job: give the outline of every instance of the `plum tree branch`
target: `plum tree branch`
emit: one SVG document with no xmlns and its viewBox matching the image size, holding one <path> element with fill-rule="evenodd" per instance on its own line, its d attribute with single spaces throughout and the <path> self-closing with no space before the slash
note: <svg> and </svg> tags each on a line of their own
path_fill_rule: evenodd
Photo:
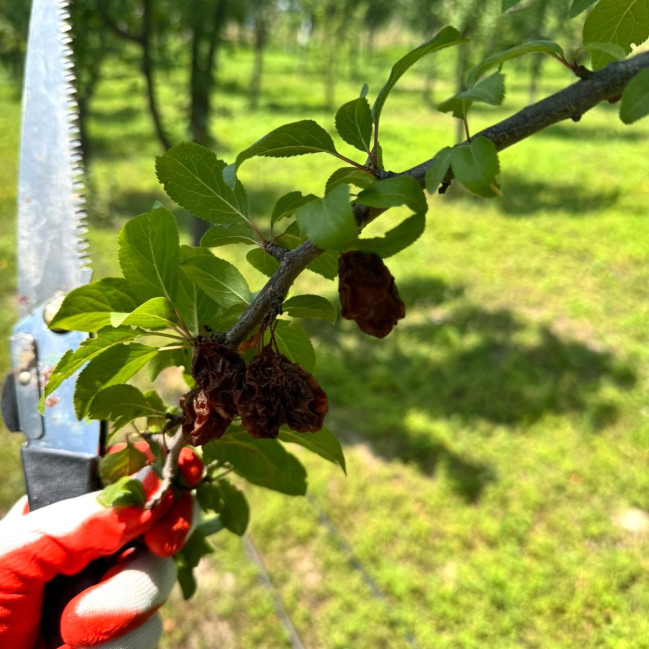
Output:
<svg viewBox="0 0 649 649">
<path fill-rule="evenodd" d="M 558 122 L 568 119 L 578 122 L 583 114 L 603 101 L 615 102 L 619 99 L 627 83 L 641 70 L 649 67 L 649 51 L 626 60 L 612 63 L 594 73 L 588 78 L 580 81 L 542 100 L 524 108 L 510 117 L 477 133 L 472 137 L 483 136 L 493 141 L 499 151 L 503 150 Z M 432 165 L 432 158 L 402 173 L 412 176 L 423 185 L 426 171 Z M 453 177 L 450 172 L 443 181 L 450 182 Z"/>
<path fill-rule="evenodd" d="M 617 101 L 628 82 L 641 70 L 649 67 L 649 51 L 626 60 L 612 63 L 595 72 L 591 76 L 555 93 L 540 101 L 530 105 L 504 120 L 485 129 L 473 136 L 483 136 L 493 141 L 498 150 L 502 150 L 558 122 L 568 119 L 578 121 L 584 113 L 603 101 Z M 281 255 L 272 255 L 280 258 L 280 265 L 248 308 L 239 319 L 223 336 L 223 343 L 234 347 L 253 333 L 279 299 L 283 299 L 295 280 L 323 251 L 307 240 L 296 248 Z M 357 222 L 361 228 L 386 210 L 371 208 L 356 203 L 353 207 Z M 389 173 L 385 176 L 408 175 L 416 179 L 420 185 L 425 186 L 425 175 L 434 158 L 430 159 L 400 173 Z M 453 178 L 450 170 L 443 182 L 449 184 Z"/>
</svg>

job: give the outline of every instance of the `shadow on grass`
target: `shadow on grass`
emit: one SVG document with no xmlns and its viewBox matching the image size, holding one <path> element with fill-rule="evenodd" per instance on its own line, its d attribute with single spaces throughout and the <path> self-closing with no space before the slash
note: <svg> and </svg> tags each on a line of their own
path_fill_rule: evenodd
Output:
<svg viewBox="0 0 649 649">
<path fill-rule="evenodd" d="M 618 201 L 620 193 L 618 189 L 598 189 L 588 186 L 570 183 L 534 181 L 517 175 L 505 174 L 503 178 L 503 194 L 499 206 L 504 214 L 514 216 L 529 216 L 541 211 L 563 213 L 568 213 L 575 216 L 591 214 L 595 212 L 606 210 Z"/>
<path fill-rule="evenodd" d="M 112 160 L 121 159 L 127 160 L 131 158 L 134 151 L 138 151 L 138 155 L 143 151 L 151 151 L 151 160 L 153 161 L 155 155 L 162 153 L 156 149 L 156 142 L 155 137 L 152 131 L 137 129 L 134 127 L 129 129 L 119 138 L 112 134 L 91 134 L 90 139 L 90 159 Z"/>
<path fill-rule="evenodd" d="M 530 217 L 542 212 L 563 216 L 567 214 L 574 217 L 591 216 L 595 213 L 602 213 L 617 203 L 620 197 L 620 189 L 596 188 L 573 183 L 535 181 L 517 174 L 503 173 L 501 182 L 502 196 L 497 202 L 497 206 L 502 215 L 514 217 Z M 464 200 L 483 205 L 485 200 L 468 191 L 455 180 L 445 194 L 445 200 L 454 201 Z"/>
<path fill-rule="evenodd" d="M 143 114 L 142 110 L 133 106 L 125 106 L 118 109 L 97 108 L 93 106 L 92 115 L 92 119 L 102 123 L 116 123 L 122 125 L 128 122 L 143 118 Z M 149 116 L 144 113 L 145 118 Z"/>
<path fill-rule="evenodd" d="M 88 215 L 89 223 L 95 228 L 120 230 L 124 218 L 128 219 L 151 210 L 156 202 L 160 200 L 163 192 L 161 187 L 156 186 L 149 190 L 124 190 L 111 194 L 108 204 L 95 205 L 88 203 Z"/>
<path fill-rule="evenodd" d="M 315 114 L 327 114 L 331 112 L 331 109 L 321 102 L 286 102 L 274 100 L 269 100 L 262 105 L 262 111 L 274 114 L 299 115 L 303 117 Z"/>
<path fill-rule="evenodd" d="M 359 434 L 377 455 L 417 465 L 422 472 L 432 474 L 442 465 L 458 492 L 473 502 L 494 475 L 489 467 L 459 456 L 430 432 L 418 432 L 411 422 L 422 415 L 431 421 L 457 422 L 479 434 L 504 425 L 513 432 L 527 427 L 549 414 L 579 417 L 595 433 L 618 419 L 617 405 L 603 394 L 604 388 L 628 389 L 636 385 L 634 369 L 590 343 L 558 335 L 548 325 L 529 322 L 507 309 L 492 310 L 461 301 L 454 308 L 449 304 L 438 306 L 462 295 L 462 288 L 450 286 L 440 280 L 412 282 L 399 288 L 402 295 L 415 297 L 416 307 L 388 338 L 376 341 L 360 333 L 347 336 L 340 330 L 352 331 L 348 323 L 341 323 L 324 335 L 327 339 L 317 373 L 340 411 L 331 410 L 336 431 L 353 430 L 349 443 L 357 443 Z"/>
<path fill-rule="evenodd" d="M 534 137 L 541 137 L 568 140 L 574 140 L 594 142 L 602 141 L 607 142 L 614 140 L 634 143 L 638 143 L 647 139 L 647 134 L 637 129 L 622 130 L 612 128 L 589 126 L 571 123 L 562 123 L 553 125 L 537 133 Z M 604 103 L 599 105 L 599 109 L 610 109 L 610 105 Z M 616 113 L 620 110 L 617 104 L 613 109 Z"/>
</svg>

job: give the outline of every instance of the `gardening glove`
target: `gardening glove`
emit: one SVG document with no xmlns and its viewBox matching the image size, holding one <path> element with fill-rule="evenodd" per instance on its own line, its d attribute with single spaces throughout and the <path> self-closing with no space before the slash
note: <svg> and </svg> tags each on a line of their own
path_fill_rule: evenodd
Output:
<svg viewBox="0 0 649 649">
<path fill-rule="evenodd" d="M 96 492 L 59 502 L 26 514 L 26 498 L 21 499 L 0 523 L 0 647 L 15 649 L 44 649 L 51 634 L 45 629 L 59 626 L 64 645 L 48 644 L 63 649 L 93 647 L 104 649 L 153 649 L 157 644 L 161 631 L 161 621 L 156 612 L 168 596 L 176 578 L 175 563 L 169 557 L 181 548 L 189 534 L 194 513 L 194 498 L 185 490 L 176 497 L 169 490 L 153 509 L 144 509 L 140 506 L 106 507 L 98 501 Z M 43 608 L 46 584 L 58 575 L 76 575 L 99 557 L 107 561 L 108 569 L 66 604 L 68 597 L 49 595 Z M 133 477 L 141 481 L 147 499 L 158 490 L 161 481 L 151 467 L 146 466 Z M 124 547 L 142 534 L 145 547 Z"/>
</svg>

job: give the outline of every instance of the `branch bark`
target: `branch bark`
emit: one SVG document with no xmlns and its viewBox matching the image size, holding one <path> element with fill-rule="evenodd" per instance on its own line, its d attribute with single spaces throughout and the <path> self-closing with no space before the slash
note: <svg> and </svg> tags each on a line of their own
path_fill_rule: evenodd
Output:
<svg viewBox="0 0 649 649">
<path fill-rule="evenodd" d="M 617 101 L 628 82 L 641 70 L 649 67 L 649 51 L 627 60 L 613 63 L 593 73 L 588 79 L 582 80 L 548 97 L 525 108 L 508 118 L 478 133 L 494 142 L 498 150 L 502 150 L 558 122 L 568 119 L 578 121 L 584 113 L 603 101 Z M 298 247 L 281 255 L 280 265 L 242 316 L 223 336 L 224 344 L 234 347 L 253 333 L 280 298 L 284 299 L 294 281 L 323 251 L 307 240 Z M 416 179 L 420 185 L 425 186 L 425 174 L 433 161 L 434 157 L 400 173 L 389 172 L 384 176 L 409 175 Z M 353 207 L 358 224 L 361 228 L 386 210 L 372 208 L 356 203 Z M 447 184 L 454 179 L 450 170 L 443 182 Z"/>
</svg>

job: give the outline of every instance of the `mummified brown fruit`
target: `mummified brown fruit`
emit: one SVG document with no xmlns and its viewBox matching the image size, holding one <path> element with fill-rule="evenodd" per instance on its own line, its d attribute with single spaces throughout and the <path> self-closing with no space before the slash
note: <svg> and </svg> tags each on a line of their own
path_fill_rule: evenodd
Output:
<svg viewBox="0 0 649 649">
<path fill-rule="evenodd" d="M 205 392 L 200 387 L 196 387 L 181 398 L 180 403 L 184 416 L 184 422 L 182 426 L 182 431 L 185 436 L 189 436 L 194 446 L 200 446 L 211 440 L 221 438 L 231 422 L 231 418 L 224 417 L 216 411 Z"/>
<path fill-rule="evenodd" d="M 245 363 L 236 351 L 218 343 L 209 341 L 202 341 L 195 344 L 192 366 L 192 375 L 196 381 L 197 385 L 203 389 L 214 409 L 223 417 L 231 419 L 237 414 L 237 409 L 234 403 L 234 393 L 242 389 L 245 371 Z"/>
<path fill-rule="evenodd" d="M 399 319 L 405 318 L 405 306 L 399 296 L 394 279 L 390 272 L 380 257 L 376 254 L 357 251 L 341 253 L 338 261 L 339 293 L 342 309 L 341 314 L 343 318 L 354 320 L 362 331 L 379 338 L 383 338 L 388 335 Z"/>
<path fill-rule="evenodd" d="M 324 417 L 328 410 L 327 396 L 314 378 L 299 365 L 294 363 L 268 345 L 255 357 L 251 360 L 246 370 L 244 388 L 236 397 L 236 403 L 244 426 L 251 435 L 260 438 L 277 438 L 281 424 L 286 424 L 297 432 L 316 432 L 322 428 Z"/>
</svg>

